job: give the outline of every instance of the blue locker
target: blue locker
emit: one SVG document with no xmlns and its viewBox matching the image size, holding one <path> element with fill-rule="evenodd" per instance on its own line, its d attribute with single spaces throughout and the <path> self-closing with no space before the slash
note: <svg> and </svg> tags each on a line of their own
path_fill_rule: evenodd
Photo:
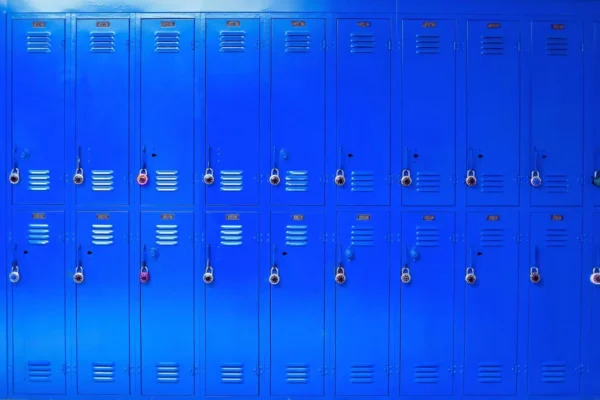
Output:
<svg viewBox="0 0 600 400">
<path fill-rule="evenodd" d="M 141 202 L 145 205 L 189 205 L 193 203 L 194 172 L 194 124 L 195 36 L 193 19 L 143 19 L 141 25 L 141 156 L 140 174 L 147 171 L 147 183 L 141 187 Z"/>
<path fill-rule="evenodd" d="M 592 253 L 591 264 L 585 264 L 583 272 L 584 284 L 589 287 L 582 292 L 586 294 L 585 301 L 588 302 L 591 311 L 589 321 L 585 321 L 583 326 L 587 331 L 586 340 L 588 341 L 583 343 L 582 350 L 582 363 L 586 368 L 582 382 L 582 393 L 600 395 L 600 346 L 597 345 L 600 334 L 600 320 L 598 317 L 598 311 L 600 308 L 600 285 L 597 280 L 600 272 L 600 214 L 596 212 L 593 216 L 593 237 L 591 249 Z"/>
<path fill-rule="evenodd" d="M 499 395 L 508 396 L 516 394 L 516 380 L 515 367 L 517 363 L 519 250 L 517 241 L 518 237 L 519 217 L 516 211 L 495 210 L 491 212 L 476 212 L 467 215 L 466 263 L 464 273 L 459 270 L 458 274 L 465 291 L 465 369 L 463 377 L 463 393 L 467 395 Z M 475 282 L 471 284 L 465 281 L 468 273 L 475 274 Z"/>
<path fill-rule="evenodd" d="M 575 395 L 579 393 L 580 340 L 581 326 L 581 306 L 582 246 L 580 240 L 582 233 L 581 213 L 575 212 L 556 214 L 536 212 L 531 215 L 531 226 L 530 273 L 539 271 L 539 283 L 528 282 L 529 290 L 529 343 L 528 366 L 528 394 L 545 395 Z"/>
<path fill-rule="evenodd" d="M 19 173 L 19 182 L 13 185 L 13 204 L 64 204 L 65 182 L 64 150 L 65 136 L 65 19 L 12 19 L 12 26 L 12 121 L 12 150 L 9 154 L 11 173 Z"/>
<path fill-rule="evenodd" d="M 150 278 L 146 283 L 141 283 L 141 349 L 142 395 L 158 396 L 163 395 L 171 396 L 180 395 L 192 396 L 195 392 L 194 365 L 195 352 L 194 303 L 194 254 L 193 233 L 194 219 L 192 212 L 142 212 L 141 233 L 142 242 L 141 255 L 142 265 L 134 271 L 135 275 L 147 272 Z"/>
<path fill-rule="evenodd" d="M 401 300 L 400 389 L 401 395 L 448 396 L 453 394 L 452 372 L 453 362 L 454 293 L 454 266 L 455 252 L 453 240 L 455 221 L 454 212 L 435 212 L 426 214 L 421 212 L 405 212 L 402 217 L 402 272 L 410 274 L 411 280 L 401 286 Z"/>
<path fill-rule="evenodd" d="M 224 204 L 253 205 L 259 203 L 259 185 L 260 175 L 259 164 L 260 98 L 259 84 L 260 56 L 260 24 L 257 18 L 235 18 L 231 19 L 206 19 L 206 124 L 205 175 L 213 175 L 213 183 L 206 185 L 206 204 Z M 268 171 L 264 171 L 262 175 L 267 176 Z"/>
<path fill-rule="evenodd" d="M 325 271 L 324 214 L 320 212 L 293 213 L 287 212 L 274 212 L 271 216 L 271 263 L 272 273 L 279 276 L 279 283 L 271 286 L 270 308 L 271 312 L 271 358 L 271 396 L 322 396 L 324 392 L 324 366 L 325 294 Z"/>
<path fill-rule="evenodd" d="M 592 134 L 593 140 L 592 144 L 593 146 L 593 158 L 592 165 L 593 171 L 586 171 L 585 180 L 589 179 L 590 172 L 592 176 L 592 183 L 594 186 L 592 193 L 592 201 L 595 206 L 600 206 L 600 126 L 596 125 Z M 596 22 L 594 25 L 594 64 L 594 68 L 598 68 L 600 65 L 600 22 Z M 598 90 L 600 87 L 600 80 L 596 77 L 592 81 L 594 85 L 594 90 Z M 598 104 L 599 99 L 596 95 L 595 104 Z M 584 180 L 584 185 L 589 183 Z"/>
<path fill-rule="evenodd" d="M 519 23 L 515 21 L 468 21 L 467 123 L 467 161 L 463 171 L 458 172 L 458 182 L 467 188 L 467 203 L 472 206 L 489 205 L 519 205 L 519 152 L 520 122 L 520 90 Z M 475 180 L 466 180 L 473 176 Z"/>
<path fill-rule="evenodd" d="M 223 212 L 208 212 L 206 216 L 206 273 L 210 268 L 214 275 L 213 282 L 206 284 L 205 301 L 206 351 L 206 380 L 205 395 L 210 396 L 257 396 L 259 392 L 259 298 L 259 279 L 267 282 L 271 266 L 265 265 L 259 271 L 259 214 L 254 212 L 229 213 Z"/>
<path fill-rule="evenodd" d="M 72 276 L 76 267 L 81 266 L 84 280 L 76 286 L 77 330 L 77 394 L 94 395 L 128 395 L 130 391 L 129 373 L 130 361 L 129 334 L 130 330 L 129 291 L 130 280 L 129 261 L 129 214 L 125 212 L 103 212 L 81 211 L 77 213 L 77 263 L 68 274 Z"/>
<path fill-rule="evenodd" d="M 339 175 L 344 175 L 345 182 L 337 188 L 337 205 L 390 205 L 390 199 L 391 94 L 391 28 L 389 19 L 338 19 L 337 24 L 337 137 L 336 160 L 336 183 Z"/>
<path fill-rule="evenodd" d="M 329 268 L 325 277 L 336 281 L 335 296 L 335 393 L 338 396 L 389 396 L 389 385 L 390 361 L 389 357 L 390 299 L 390 253 L 389 236 L 390 213 L 385 211 L 375 211 L 370 213 L 338 212 L 337 233 L 336 265 Z M 344 274 L 345 282 L 341 283 L 337 280 L 340 274 Z"/>
<path fill-rule="evenodd" d="M 280 177 L 281 184 L 271 187 L 271 203 L 275 205 L 324 205 L 325 151 L 325 19 L 272 19 L 272 46 L 271 99 L 271 166 Z"/>
<path fill-rule="evenodd" d="M 456 105 L 455 24 L 455 20 L 403 20 L 403 59 L 402 72 L 403 80 L 402 99 L 402 143 L 401 154 L 396 154 L 402 158 L 402 205 L 455 205 L 455 146 Z"/>
<path fill-rule="evenodd" d="M 12 351 L 10 363 L 13 367 L 12 386 L 14 395 L 62 395 L 66 394 L 65 293 L 65 284 L 71 280 L 65 276 L 65 225 L 63 212 L 59 211 L 44 212 L 17 211 L 13 212 L 13 239 L 11 252 L 12 270 L 20 273 L 20 280 L 16 283 L 11 284 L 12 304 Z"/>
<path fill-rule="evenodd" d="M 104 204 L 129 204 L 129 112 L 130 88 L 129 19 L 77 19 L 76 109 L 76 159 L 66 161 L 69 183 L 80 167 L 84 177 L 83 183 L 77 185 L 77 204 L 83 205 Z"/>
<path fill-rule="evenodd" d="M 557 23 L 556 22 L 532 22 L 532 55 L 531 154 L 531 170 L 529 178 L 531 189 L 531 204 L 535 206 L 576 206 L 582 204 L 583 143 L 583 71 L 582 28 L 580 23 Z"/>
</svg>

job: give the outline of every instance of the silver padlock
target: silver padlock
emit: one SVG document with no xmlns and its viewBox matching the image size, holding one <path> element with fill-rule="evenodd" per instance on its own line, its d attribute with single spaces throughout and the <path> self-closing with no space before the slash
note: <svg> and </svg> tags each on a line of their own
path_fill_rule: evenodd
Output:
<svg viewBox="0 0 600 400">
<path fill-rule="evenodd" d="M 213 282 L 214 280 L 213 268 L 209 266 L 210 267 L 207 267 L 203 276 L 203 279 L 204 283 L 209 284 Z"/>
<path fill-rule="evenodd" d="M 595 269 L 594 267 L 590 278 L 590 282 L 595 285 L 600 285 L 600 268 L 596 267 Z"/>
<path fill-rule="evenodd" d="M 477 181 L 475 174 L 475 171 L 471 169 L 467 171 L 467 175 L 465 181 L 466 185 L 470 187 L 474 187 L 476 185 Z"/>
<path fill-rule="evenodd" d="M 83 183 L 84 181 L 83 169 L 82 168 L 78 168 L 75 173 L 73 177 L 73 180 L 74 184 L 79 185 Z"/>
<path fill-rule="evenodd" d="M 537 267 L 531 267 L 530 272 L 530 281 L 535 284 L 539 283 L 541 280 L 541 276 Z"/>
<path fill-rule="evenodd" d="M 19 169 L 17 168 L 13 168 L 9 176 L 9 182 L 14 185 L 18 184 L 20 180 L 20 176 Z"/>
<path fill-rule="evenodd" d="M 541 186 L 542 182 L 542 179 L 540 174 L 539 171 L 534 170 L 531 174 L 530 181 L 531 186 L 536 188 Z"/>
<path fill-rule="evenodd" d="M 137 183 L 141 186 L 145 186 L 148 182 L 149 181 L 147 168 L 146 170 L 145 168 L 140 169 L 140 170 L 136 179 Z"/>
<path fill-rule="evenodd" d="M 19 282 L 20 278 L 19 268 L 16 264 L 11 267 L 11 271 L 9 275 L 9 281 L 14 284 L 18 282 Z"/>
<path fill-rule="evenodd" d="M 271 171 L 271 174 L 269 178 L 269 181 L 271 185 L 275 186 L 279 185 L 281 180 L 279 176 L 279 172 L 277 168 L 273 168 Z"/>
<path fill-rule="evenodd" d="M 345 271 L 343 267 L 342 268 L 341 266 L 336 269 L 335 282 L 340 285 L 345 283 L 346 281 Z"/>
<path fill-rule="evenodd" d="M 82 266 L 78 266 L 74 275 L 73 274 L 73 279 L 75 283 L 79 284 L 83 282 L 84 280 L 83 268 Z"/>
<path fill-rule="evenodd" d="M 594 175 L 592 183 L 596 186 L 600 187 L 600 172 L 598 171 L 594 171 Z"/>
<path fill-rule="evenodd" d="M 402 171 L 402 175 L 401 180 L 400 182 L 403 187 L 408 187 L 412 184 L 412 180 L 410 172 L 408 169 L 406 169 Z"/>
<path fill-rule="evenodd" d="M 465 280 L 468 284 L 474 284 L 476 280 L 476 277 L 474 269 L 475 268 L 469 267 L 466 269 L 466 273 Z"/>
<path fill-rule="evenodd" d="M 339 169 L 336 171 L 336 175 L 334 180 L 336 185 L 338 186 L 342 186 L 345 184 L 346 180 L 344 173 L 345 172 L 341 169 Z"/>
<path fill-rule="evenodd" d="M 276 285 L 280 283 L 280 280 L 279 271 L 277 267 L 272 267 L 270 272 L 269 281 L 271 284 L 272 285 Z"/>
<path fill-rule="evenodd" d="M 213 169 L 211 168 L 207 168 L 205 171 L 204 177 L 203 178 L 203 182 L 207 185 L 212 185 L 214 182 L 215 181 Z"/>
<path fill-rule="evenodd" d="M 411 278 L 410 271 L 408 267 L 406 267 L 402 269 L 401 276 L 401 281 L 405 284 L 407 284 L 411 282 Z"/>
</svg>

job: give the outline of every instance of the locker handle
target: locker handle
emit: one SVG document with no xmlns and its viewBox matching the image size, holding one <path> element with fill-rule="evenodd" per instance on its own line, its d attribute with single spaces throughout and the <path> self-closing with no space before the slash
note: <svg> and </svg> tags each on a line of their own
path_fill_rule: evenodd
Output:
<svg viewBox="0 0 600 400">
<path fill-rule="evenodd" d="M 203 179 L 203 182 L 207 185 L 212 185 L 215 181 L 214 172 L 210 164 L 211 149 L 210 145 L 208 145 L 206 151 L 206 165 L 207 165 Z"/>
<path fill-rule="evenodd" d="M 79 185 L 83 183 L 84 179 L 83 168 L 82 169 L 81 158 L 81 147 L 77 145 L 77 162 L 75 172 L 72 179 L 74 184 Z"/>
<path fill-rule="evenodd" d="M 336 186 L 340 187 L 344 185 L 346 181 L 345 174 L 343 168 L 343 162 L 342 164 L 343 156 L 343 147 L 339 146 L 338 161 L 338 168 L 337 168 L 334 180 Z"/>
<path fill-rule="evenodd" d="M 205 271 L 203 275 L 203 279 L 204 283 L 209 284 L 213 282 L 214 281 L 214 277 L 213 268 L 211 265 L 210 260 L 210 244 L 206 244 L 206 264 Z"/>
</svg>

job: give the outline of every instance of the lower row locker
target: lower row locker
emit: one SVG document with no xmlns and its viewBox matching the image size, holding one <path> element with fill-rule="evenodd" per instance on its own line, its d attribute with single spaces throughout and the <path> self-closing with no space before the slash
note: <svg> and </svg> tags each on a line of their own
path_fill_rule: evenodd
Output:
<svg viewBox="0 0 600 400">
<path fill-rule="evenodd" d="M 12 260 L 12 274 L 18 273 L 19 281 L 12 283 L 9 316 L 12 316 L 12 347 L 9 361 L 13 368 L 12 383 L 12 392 L 17 395 L 62 395 L 66 394 L 65 293 L 65 286 L 67 282 L 65 274 L 65 224 L 63 212 L 58 211 L 44 212 L 16 211 L 13 215 L 13 225 Z"/>
<path fill-rule="evenodd" d="M 530 262 L 529 293 L 529 343 L 528 366 L 528 394 L 545 395 L 575 395 L 579 393 L 581 301 L 582 247 L 581 241 L 582 227 L 582 216 L 579 212 L 557 213 L 532 213 L 531 218 Z M 527 289 L 523 288 L 522 292 L 527 294 Z"/>
<path fill-rule="evenodd" d="M 141 223 L 141 263 L 139 272 L 141 303 L 141 351 L 142 395 L 195 395 L 194 364 L 195 355 L 194 302 L 194 271 L 193 214 L 189 212 L 143 212 Z"/>
<path fill-rule="evenodd" d="M 417 212 L 408 212 L 402 214 L 402 273 L 401 302 L 400 389 L 401 395 L 452 396 L 453 357 L 454 297 L 455 292 L 454 277 L 455 253 L 453 240 L 455 221 L 454 213 L 446 212 L 427 213 Z M 406 273 L 411 278 L 406 280 Z"/>
<path fill-rule="evenodd" d="M 271 284 L 270 304 L 271 314 L 270 339 L 271 349 L 271 365 L 270 369 L 271 395 L 280 396 L 322 396 L 324 392 L 324 347 L 325 271 L 324 214 L 320 212 L 296 213 L 278 212 L 272 214 L 271 225 L 271 243 L 272 249 L 270 270 L 261 269 L 261 279 L 268 277 Z"/>
<path fill-rule="evenodd" d="M 517 346 L 519 254 L 518 243 L 519 221 L 518 214 L 512 211 L 468 213 L 467 218 L 466 263 L 462 272 L 459 267 L 457 283 L 464 287 L 465 297 L 465 368 L 463 378 L 463 394 L 468 395 L 500 395 L 507 396 L 516 394 L 516 384 Z"/>
<path fill-rule="evenodd" d="M 77 273 L 83 279 L 76 287 L 77 363 L 77 393 L 87 395 L 126 395 L 130 394 L 129 369 L 130 362 L 129 331 L 130 312 L 129 305 L 129 217 L 128 212 L 78 212 L 77 217 L 77 264 L 67 273 L 75 279 Z"/>
<path fill-rule="evenodd" d="M 372 213 L 338 212 L 337 233 L 336 265 L 327 267 L 327 278 L 335 281 L 335 394 L 339 396 L 361 395 L 366 396 L 387 396 L 389 392 L 389 381 L 390 363 L 389 359 L 390 297 L 390 246 L 389 241 L 390 217 L 389 212 L 377 211 Z"/>
<path fill-rule="evenodd" d="M 591 251 L 591 258 L 588 262 L 592 264 L 585 265 L 583 272 L 583 284 L 588 286 L 588 290 L 583 290 L 583 294 L 588 294 L 585 298 L 589 309 L 587 319 L 584 323 L 584 327 L 587 331 L 584 337 L 586 339 L 583 344 L 582 356 L 584 357 L 582 364 L 586 366 L 583 382 L 582 393 L 589 394 L 600 395 L 600 347 L 598 344 L 600 340 L 600 318 L 598 318 L 598 310 L 600 310 L 600 285 L 597 274 L 600 274 L 600 214 L 596 213 L 593 217 L 593 237 Z"/>
<path fill-rule="evenodd" d="M 206 217 L 206 273 L 212 274 L 213 278 L 210 283 L 206 283 L 205 302 L 205 347 L 206 377 L 205 395 L 210 396 L 258 396 L 259 389 L 259 279 L 268 279 L 269 266 L 265 266 L 259 273 L 259 214 L 254 212 L 229 213 L 223 212 L 207 212 Z"/>
</svg>

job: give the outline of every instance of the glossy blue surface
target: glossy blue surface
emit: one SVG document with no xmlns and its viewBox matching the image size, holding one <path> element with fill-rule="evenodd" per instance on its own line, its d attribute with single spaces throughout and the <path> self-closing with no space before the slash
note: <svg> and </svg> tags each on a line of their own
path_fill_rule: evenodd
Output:
<svg viewBox="0 0 600 400">
<path fill-rule="evenodd" d="M 600 170 L 599 68 L 600 1 L 405 1 L 213 0 L 142 1 L 0 0 L 0 117 L 5 183 L 1 185 L 0 254 L 6 267 L 0 277 L 0 399 L 162 399 L 218 397 L 228 399 L 388 398 L 393 399 L 594 399 L 600 396 L 600 287 L 590 281 L 600 262 L 600 187 L 592 184 L 595 169 Z M 7 176 L 17 166 L 21 182 L 10 186 Z M 149 173 L 146 186 L 135 183 L 141 169 Z M 85 181 L 77 186 L 72 177 L 81 167 Z M 338 188 L 334 176 L 341 169 L 347 181 Z M 529 183 L 533 171 L 539 171 L 540 188 Z M 17 266 L 21 279 L 13 284 L 7 279 Z M 400 183 L 407 170 L 413 181 L 405 188 Z M 542 275 L 539 284 L 530 282 L 532 269 Z M 83 272 L 84 282 L 74 283 L 74 273 Z M 465 184 L 468 175 L 477 178 L 473 188 Z M 150 274 L 149 282 L 139 282 L 142 271 Z M 347 279 L 342 285 L 334 280 L 340 272 Z M 469 272 L 477 278 L 472 285 L 465 281 Z M 207 173 L 215 178 L 211 185 L 203 183 Z"/>
</svg>

